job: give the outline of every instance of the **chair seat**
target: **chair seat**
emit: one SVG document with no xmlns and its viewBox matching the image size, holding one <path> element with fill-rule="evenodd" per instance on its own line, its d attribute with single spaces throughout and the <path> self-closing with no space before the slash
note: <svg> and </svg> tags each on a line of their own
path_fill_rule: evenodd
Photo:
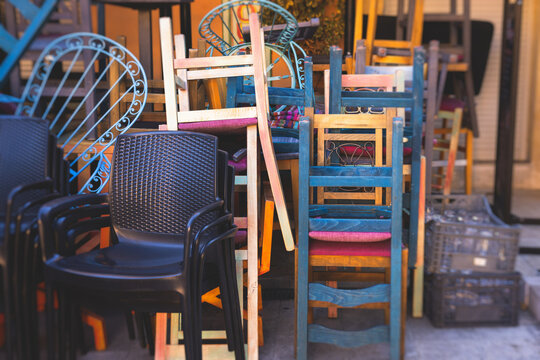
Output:
<svg viewBox="0 0 540 360">
<path fill-rule="evenodd" d="M 247 231 L 245 230 L 238 230 L 235 236 L 235 246 L 238 248 L 247 245 Z"/>
<path fill-rule="evenodd" d="M 350 232 L 328 231 L 312 231 L 308 233 L 311 239 L 330 242 L 378 242 L 392 238 L 391 237 L 391 233 L 387 232 Z"/>
<path fill-rule="evenodd" d="M 157 246 L 128 243 L 119 243 L 106 248 L 96 250 L 74 256 L 54 258 L 46 264 L 49 270 L 62 273 L 73 280 L 77 278 L 83 281 L 90 278 L 111 280 L 128 278 L 134 280 L 174 276 L 183 273 L 183 244 L 167 246 Z"/>
<path fill-rule="evenodd" d="M 245 118 L 241 119 L 225 120 L 207 121 L 184 123 L 178 123 L 178 129 L 180 130 L 201 132 L 215 134 L 221 134 L 225 133 L 229 134 L 234 133 L 240 133 L 244 131 L 247 126 L 253 125 L 257 125 L 257 118 Z"/>
<path fill-rule="evenodd" d="M 455 111 L 456 108 L 465 108 L 466 105 L 464 101 L 459 99 L 455 98 L 444 97 L 441 102 L 440 109 L 440 110 L 449 111 Z"/>
<path fill-rule="evenodd" d="M 353 256 L 375 256 L 390 257 L 390 252 L 391 240 L 388 240 L 376 242 L 337 242 L 314 240 L 310 240 L 309 255 Z"/>
<path fill-rule="evenodd" d="M 247 157 L 245 157 L 236 162 L 232 160 L 230 160 L 228 161 L 228 165 L 233 167 L 235 171 L 235 174 L 238 174 L 245 173 L 247 169 Z"/>
</svg>

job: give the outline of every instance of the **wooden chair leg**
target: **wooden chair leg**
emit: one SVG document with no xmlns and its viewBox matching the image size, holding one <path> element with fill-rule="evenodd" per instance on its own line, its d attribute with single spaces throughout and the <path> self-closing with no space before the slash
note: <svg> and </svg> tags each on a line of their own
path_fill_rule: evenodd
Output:
<svg viewBox="0 0 540 360">
<path fill-rule="evenodd" d="M 329 306 L 327 311 L 328 313 L 328 318 L 332 318 L 334 319 L 338 317 L 338 307 L 336 306 Z M 338 284 L 337 285 L 337 281 L 328 281 L 327 280 L 326 285 L 333 288 L 337 288 Z M 337 267 L 331 266 L 333 267 L 327 267 L 327 271 L 338 271 Z"/>
<path fill-rule="evenodd" d="M 406 248 L 402 250 L 402 286 L 401 297 L 402 301 L 401 308 L 401 326 L 400 349 L 400 359 L 404 359 L 405 349 L 405 334 L 407 314 L 407 282 L 408 260 L 408 249 Z"/>
<path fill-rule="evenodd" d="M 298 211 L 299 189 L 299 166 L 298 159 L 293 159 L 295 160 L 290 160 L 291 164 L 290 165 L 291 178 L 292 192 L 293 200 L 294 214 L 295 232 L 296 234 L 295 239 L 299 238 L 298 237 L 298 218 L 299 214 Z"/>
<path fill-rule="evenodd" d="M 417 241 L 417 256 L 415 269 L 413 271 L 413 278 L 412 317 L 419 318 L 423 316 L 423 298 L 424 276 L 424 255 L 425 233 L 425 205 L 426 183 L 425 179 L 426 175 L 425 168 L 426 170 L 426 158 L 422 156 L 421 161 L 420 191 L 419 212 L 418 232 Z"/>
<path fill-rule="evenodd" d="M 93 330 L 95 349 L 98 351 L 102 351 L 106 350 L 107 346 L 105 330 L 104 319 L 96 314 L 91 313 L 87 311 L 83 311 L 82 316 L 83 322 L 90 326 Z"/>
<path fill-rule="evenodd" d="M 473 133 L 471 129 L 466 129 L 466 160 L 467 162 L 465 172 L 465 191 L 467 195 L 472 194 L 472 187 L 473 165 Z"/>
</svg>

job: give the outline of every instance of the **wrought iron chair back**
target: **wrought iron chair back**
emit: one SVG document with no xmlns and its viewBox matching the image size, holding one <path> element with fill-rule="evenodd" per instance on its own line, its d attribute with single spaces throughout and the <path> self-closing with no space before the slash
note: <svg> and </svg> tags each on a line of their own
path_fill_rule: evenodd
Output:
<svg viewBox="0 0 540 360">
<path fill-rule="evenodd" d="M 19 15 L 29 21 L 29 25 L 21 36 L 18 38 L 9 33 L 1 24 L 0 27 L 0 50 L 6 53 L 6 56 L 0 64 L 0 86 L 6 80 L 10 72 L 22 56 L 51 14 L 57 4 L 58 0 L 45 0 L 40 7 L 39 7 L 28 1 L 8 0 L 8 2 L 18 10 Z"/>
<path fill-rule="evenodd" d="M 132 53 L 118 43 L 103 36 L 91 33 L 74 33 L 57 38 L 45 49 L 37 61 L 16 111 L 16 114 L 49 119 L 50 123 L 49 128 L 57 137 L 58 146 L 64 150 L 64 157 L 69 163 L 69 183 L 78 182 L 77 191 L 81 193 L 102 191 L 109 179 L 111 163 L 105 154 L 110 153 L 117 137 L 127 131 L 139 117 L 145 105 L 147 94 L 147 80 L 142 66 Z M 104 62 L 104 66 L 96 77 L 91 87 L 84 87 L 85 78 L 92 73 L 98 62 Z M 74 64 L 86 55 L 91 55 L 91 59 L 82 71 L 76 71 Z M 86 103 L 91 98 L 95 98 L 95 104 L 89 108 Z M 69 67 L 62 69 L 68 61 Z"/>
<path fill-rule="evenodd" d="M 223 55 L 233 55 L 246 52 L 251 48 L 248 25 L 249 25 L 248 17 L 250 13 L 258 13 L 264 36 L 264 45 L 271 54 L 266 70 L 267 74 L 267 81 L 271 84 L 276 81 L 280 81 L 282 87 L 284 81 L 288 82 L 287 87 L 296 88 L 303 88 L 303 60 L 307 55 L 301 47 L 293 41 L 298 30 L 299 26 L 297 21 L 292 14 L 282 7 L 272 2 L 264 0 L 233 0 L 218 6 L 205 15 L 199 26 L 199 33 L 210 45 L 209 49 L 210 53 L 215 49 Z M 286 75 L 272 75 L 272 70 L 280 64 L 286 68 Z M 253 86 L 253 82 L 248 78 L 247 83 Z"/>
</svg>

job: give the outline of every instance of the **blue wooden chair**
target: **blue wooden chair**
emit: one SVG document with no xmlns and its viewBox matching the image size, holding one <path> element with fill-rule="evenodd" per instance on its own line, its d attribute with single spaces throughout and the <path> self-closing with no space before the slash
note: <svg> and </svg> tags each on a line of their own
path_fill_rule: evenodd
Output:
<svg viewBox="0 0 540 360">
<path fill-rule="evenodd" d="M 341 84 L 342 80 L 341 67 L 342 50 L 333 46 L 330 51 L 330 69 L 329 114 L 340 114 L 343 107 L 383 107 L 406 108 L 410 109 L 410 122 L 405 126 L 404 132 L 409 141 L 411 152 L 411 168 L 410 172 L 411 182 L 410 190 L 404 200 L 404 206 L 410 215 L 408 239 L 409 255 L 409 264 L 416 264 L 418 219 L 420 179 L 420 159 L 422 151 L 422 131 L 423 109 L 424 83 L 423 66 L 426 52 L 421 48 L 416 48 L 414 56 L 412 80 L 410 91 L 402 92 L 382 92 L 356 91 L 343 91 Z"/>
<path fill-rule="evenodd" d="M 69 163 L 69 181 L 72 185 L 72 191 L 83 193 L 91 192 L 98 193 L 105 189 L 109 178 L 113 145 L 119 135 L 124 133 L 130 128 L 140 115 L 146 102 L 147 92 L 147 80 L 142 66 L 132 53 L 119 44 L 103 36 L 91 33 L 73 33 L 59 38 L 49 44 L 38 59 L 24 90 L 15 114 L 48 119 L 51 132 L 56 135 L 58 145 L 64 152 L 64 157 Z M 84 85 L 87 76 L 91 76 L 95 63 L 103 60 L 105 65 L 90 87 Z M 81 72 L 75 72 L 74 67 L 77 61 L 89 56 L 91 60 Z M 86 106 L 90 98 L 96 99 L 94 106 Z M 65 63 L 69 64 L 64 71 Z"/>
<path fill-rule="evenodd" d="M 9 33 L 4 26 L 0 25 L 0 49 L 7 54 L 0 66 L 0 87 L 6 81 L 10 72 L 17 64 L 19 60 L 31 43 L 56 7 L 58 0 L 44 0 L 41 6 L 37 6 L 27 0 L 8 0 L 8 2 L 18 10 L 19 15 L 29 21 L 29 25 L 20 38 L 18 38 Z"/>
<path fill-rule="evenodd" d="M 280 170 L 289 170 L 291 173 L 292 194 L 295 218 L 296 224 L 298 220 L 298 151 L 299 141 L 298 128 L 271 128 L 273 145 Z M 290 88 L 268 87 L 269 105 L 278 107 L 289 106 L 297 107 L 302 115 L 311 115 L 315 104 L 313 82 L 313 65 L 311 57 L 306 57 L 303 63 L 303 71 L 304 77 L 300 79 L 303 84 L 303 88 Z M 255 91 L 254 86 L 247 85 L 241 77 L 229 78 L 227 84 L 227 108 L 233 108 L 243 104 L 255 104 Z"/>
<path fill-rule="evenodd" d="M 352 166 L 335 161 L 343 147 L 355 142 L 359 148 L 373 146 L 380 152 L 382 148 L 382 133 L 387 123 L 378 119 L 358 121 L 358 115 L 314 115 L 313 120 L 306 117 L 300 123 L 300 185 L 298 261 L 297 340 L 296 350 L 298 359 L 307 359 L 307 342 L 334 344 L 343 347 L 356 347 L 378 342 L 390 342 L 391 359 L 399 359 L 401 350 L 403 335 L 402 331 L 406 282 L 402 265 L 407 266 L 407 249 L 402 247 L 403 122 L 401 118 L 394 118 L 392 129 L 392 164 L 384 166 L 372 166 L 370 162 L 364 166 Z M 335 306 L 349 308 L 367 307 L 381 308 L 381 302 L 390 307 L 390 325 L 383 325 L 360 331 L 345 331 L 332 329 L 316 324 L 309 324 L 309 307 L 324 307 Z M 324 285 L 319 281 L 336 280 L 329 271 L 324 278 L 312 271 L 312 267 L 329 267 L 378 267 L 389 269 L 390 277 L 386 282 L 363 289 L 337 289 Z M 391 204 L 381 205 L 365 205 L 352 201 L 310 205 L 311 189 L 322 187 L 378 187 L 391 189 Z M 317 148 L 315 156 L 317 160 L 312 163 L 312 146 Z M 351 130 L 372 130 L 364 133 Z M 316 146 L 313 138 L 316 133 L 317 139 Z M 357 276 L 356 281 L 366 279 Z"/>
</svg>

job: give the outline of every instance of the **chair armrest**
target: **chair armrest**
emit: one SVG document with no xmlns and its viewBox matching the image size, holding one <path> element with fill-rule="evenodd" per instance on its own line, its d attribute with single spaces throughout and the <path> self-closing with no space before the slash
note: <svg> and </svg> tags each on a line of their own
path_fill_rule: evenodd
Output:
<svg viewBox="0 0 540 360">
<path fill-rule="evenodd" d="M 214 244 L 215 242 L 223 240 L 231 236 L 231 234 L 225 236 L 226 232 L 228 234 L 229 230 L 235 230 L 232 234 L 233 237 L 237 230 L 237 226 L 233 225 L 233 217 L 231 213 L 226 213 L 226 214 L 206 225 L 198 231 L 195 237 L 195 244 L 194 253 L 202 254 L 206 248 Z M 228 224 L 229 226 L 225 233 L 222 233 L 212 239 L 208 239 L 202 243 L 202 235 L 209 230 L 216 227 L 225 225 Z"/>
<path fill-rule="evenodd" d="M 44 262 L 51 258 L 55 252 L 55 246 L 54 242 L 55 238 L 55 234 L 53 226 L 55 222 L 56 217 L 75 207 L 87 205 L 92 205 L 108 203 L 108 194 L 80 194 L 82 195 L 77 195 L 62 197 L 48 202 L 41 207 L 38 214 L 38 220 L 40 240 L 42 249 L 42 257 Z"/>
<path fill-rule="evenodd" d="M 191 246 L 194 240 L 195 240 L 194 236 L 198 234 L 193 234 L 195 224 L 198 219 L 212 211 L 219 210 L 225 211 L 224 207 L 225 203 L 222 199 L 214 202 L 203 207 L 195 212 L 190 218 L 187 223 L 186 228 L 184 243 L 184 261 L 186 265 L 189 264 L 189 259 L 192 252 Z"/>
<path fill-rule="evenodd" d="M 12 212 L 12 208 L 15 201 L 19 196 L 29 191 L 38 190 L 48 190 L 52 192 L 53 186 L 53 180 L 47 177 L 45 180 L 32 183 L 24 184 L 17 186 L 12 189 L 8 195 L 6 202 L 6 224 L 9 224 L 11 222 Z"/>
</svg>

